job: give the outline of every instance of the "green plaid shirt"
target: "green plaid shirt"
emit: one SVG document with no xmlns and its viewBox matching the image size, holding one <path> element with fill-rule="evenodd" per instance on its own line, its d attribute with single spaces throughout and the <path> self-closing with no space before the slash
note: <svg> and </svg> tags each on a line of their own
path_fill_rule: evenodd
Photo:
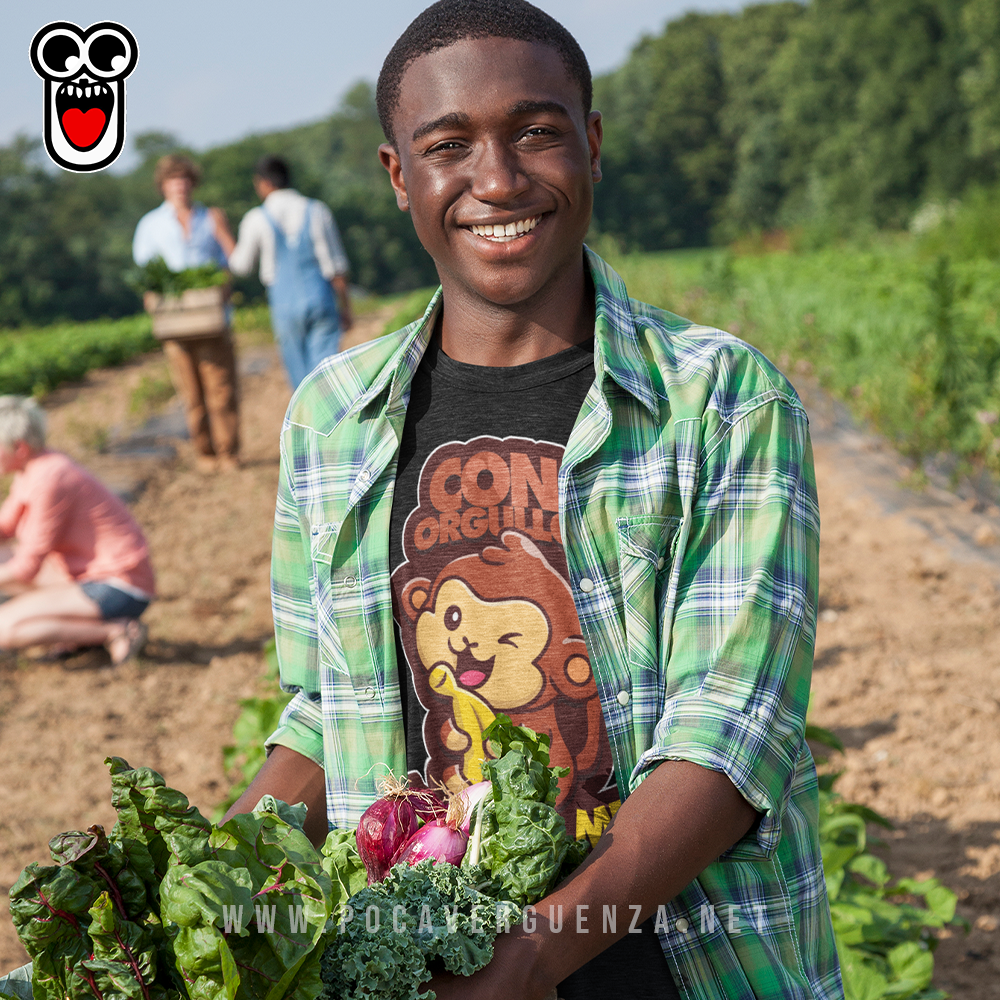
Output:
<svg viewBox="0 0 1000 1000">
<path fill-rule="evenodd" d="M 789 383 L 758 353 L 728 335 L 628 299 L 623 282 L 603 261 L 586 251 L 596 293 L 595 378 L 567 443 L 559 476 L 560 528 L 581 625 L 590 652 L 623 799 L 664 759 L 684 759 L 725 773 L 762 816 L 758 826 L 661 910 L 660 937 L 675 980 L 686 997 L 710 1000 L 764 998 L 836 998 L 843 997 L 817 837 L 817 780 L 804 733 L 814 639 L 817 580 L 818 515 L 806 414 Z M 325 768 L 330 825 L 352 827 L 376 795 L 375 780 L 388 768 L 405 775 L 406 757 L 391 604 L 388 541 L 396 461 L 413 377 L 430 337 L 441 291 L 421 320 L 398 332 L 326 360 L 295 393 L 283 427 L 272 564 L 273 607 L 282 686 L 295 694 L 269 743 L 287 745 Z"/>
</svg>

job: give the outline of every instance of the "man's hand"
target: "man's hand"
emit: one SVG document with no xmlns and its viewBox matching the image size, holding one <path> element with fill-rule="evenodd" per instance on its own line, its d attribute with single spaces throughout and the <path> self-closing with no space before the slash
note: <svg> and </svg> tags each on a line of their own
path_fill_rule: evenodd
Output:
<svg viewBox="0 0 1000 1000">
<path fill-rule="evenodd" d="M 325 841 L 328 830 L 324 771 L 310 759 L 284 746 L 275 745 L 250 786 L 224 816 L 223 822 L 238 814 L 251 812 L 264 793 L 291 804 L 304 801 L 308 808 L 304 831 L 314 845 L 319 846 Z"/>
<path fill-rule="evenodd" d="M 349 288 L 346 276 L 342 275 L 336 275 L 331 280 L 331 284 L 337 297 L 340 328 L 342 333 L 350 330 L 353 325 L 353 317 L 349 294 Z"/>
<path fill-rule="evenodd" d="M 521 926 L 497 937 L 494 958 L 488 966 L 472 977 L 436 976 L 431 984 L 439 1000 L 546 1000 L 562 980 L 627 933 L 634 904 L 640 907 L 638 921 L 644 921 L 687 886 L 702 870 L 750 831 L 759 816 L 725 775 L 686 761 L 667 761 L 660 764 L 622 806 L 585 863 L 545 899 L 536 904 L 535 932 L 529 933 Z M 616 907 L 618 933 L 603 933 L 603 906 Z M 548 928 L 549 907 L 564 914 L 561 934 Z M 577 933 L 577 913 L 585 914 L 587 933 Z"/>
<path fill-rule="evenodd" d="M 236 245 L 235 240 L 230 229 L 227 217 L 221 208 L 213 207 L 208 209 L 209 215 L 213 228 L 213 232 L 224 253 L 227 258 L 231 255 Z"/>
</svg>

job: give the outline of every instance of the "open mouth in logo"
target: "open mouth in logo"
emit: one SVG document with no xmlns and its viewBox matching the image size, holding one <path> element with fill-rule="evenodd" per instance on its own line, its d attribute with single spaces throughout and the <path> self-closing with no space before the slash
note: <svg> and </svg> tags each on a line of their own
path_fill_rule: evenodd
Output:
<svg viewBox="0 0 1000 1000">
<path fill-rule="evenodd" d="M 86 151 L 97 145 L 106 133 L 115 104 L 115 94 L 110 85 L 90 80 L 77 80 L 61 84 L 55 94 L 56 111 L 62 131 L 69 143 L 77 150 Z"/>
</svg>

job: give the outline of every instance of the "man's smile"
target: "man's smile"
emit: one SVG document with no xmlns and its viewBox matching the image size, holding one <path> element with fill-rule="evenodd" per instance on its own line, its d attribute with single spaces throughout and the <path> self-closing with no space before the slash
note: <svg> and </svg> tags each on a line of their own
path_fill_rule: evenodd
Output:
<svg viewBox="0 0 1000 1000">
<path fill-rule="evenodd" d="M 540 215 L 504 224 L 473 225 L 462 228 L 469 228 L 474 235 L 488 239 L 493 242 L 509 242 L 532 231 L 537 225 L 543 216 Z"/>
</svg>

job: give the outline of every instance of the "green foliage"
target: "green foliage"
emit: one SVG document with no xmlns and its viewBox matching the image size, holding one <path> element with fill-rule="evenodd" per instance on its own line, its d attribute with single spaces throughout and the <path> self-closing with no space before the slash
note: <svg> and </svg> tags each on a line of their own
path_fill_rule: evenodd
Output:
<svg viewBox="0 0 1000 1000">
<path fill-rule="evenodd" d="M 156 257 L 141 268 L 134 269 L 128 276 L 129 282 L 139 293 L 149 291 L 165 295 L 179 295 L 186 290 L 226 285 L 230 279 L 229 273 L 212 263 L 173 272 L 161 257 Z"/>
<path fill-rule="evenodd" d="M 155 349 L 158 345 L 152 335 L 148 316 L 141 314 L 123 319 L 59 324 L 41 329 L 0 332 L 0 394 L 43 395 L 63 382 L 77 380 L 93 369 L 121 364 L 137 354 Z"/>
<path fill-rule="evenodd" d="M 420 987 L 432 977 L 427 965 L 437 960 L 450 973 L 468 976 L 489 963 L 498 926 L 518 920 L 521 912 L 514 904 L 500 902 L 476 889 L 478 871 L 425 860 L 412 867 L 400 864 L 394 867 L 386 879 L 360 891 L 351 900 L 351 912 L 342 914 L 338 932 L 322 958 L 326 1000 L 361 1000 L 371 996 L 384 1000 L 422 1000 L 435 994 Z"/>
<path fill-rule="evenodd" d="M 385 324 L 382 331 L 383 335 L 394 332 L 417 320 L 422 316 L 436 289 L 435 286 L 418 289 L 412 292 L 401 301 L 390 318 Z"/>
<path fill-rule="evenodd" d="M 172 383 L 168 376 L 159 376 L 143 375 L 138 384 L 131 392 L 129 400 L 129 412 L 131 416 L 142 418 L 148 415 L 174 397 L 175 391 Z"/>
<path fill-rule="evenodd" d="M 632 295 L 709 325 L 728 329 L 760 349 L 794 378 L 796 371 L 813 373 L 859 417 L 887 436 L 915 461 L 940 453 L 954 454 L 968 466 L 1000 472 L 1000 299 L 996 278 L 996 264 L 986 259 L 963 260 L 927 257 L 919 241 L 897 240 L 850 244 L 792 253 L 742 254 L 685 251 L 667 254 L 624 255 L 614 260 Z"/>
<path fill-rule="evenodd" d="M 492 783 L 492 793 L 486 797 L 477 823 L 481 823 L 479 855 L 473 858 L 468 851 L 462 865 L 480 863 L 492 876 L 491 894 L 499 898 L 509 899 L 522 906 L 535 902 L 555 886 L 573 841 L 566 829 L 565 822 L 555 809 L 559 779 L 569 773 L 567 769 L 549 766 L 549 737 L 522 726 L 513 726 L 508 716 L 500 713 L 482 734 L 498 757 L 483 762 L 484 775 Z"/>
<path fill-rule="evenodd" d="M 276 730 L 283 710 L 292 696 L 281 692 L 277 685 L 278 666 L 275 642 L 273 638 L 264 645 L 264 653 L 268 668 L 265 674 L 265 681 L 271 690 L 263 696 L 243 699 L 239 703 L 241 710 L 233 729 L 234 743 L 223 747 L 223 767 L 228 772 L 236 772 L 239 776 L 226 798 L 216 809 L 213 817 L 217 822 L 247 789 L 266 758 L 264 740 Z"/>
<path fill-rule="evenodd" d="M 304 806 L 289 806 L 265 795 L 252 814 L 238 816 L 216 829 L 180 793 L 167 787 L 159 774 L 147 768 L 132 769 L 121 758 L 108 758 L 112 776 L 112 801 L 119 818 L 109 837 L 100 826 L 58 835 L 49 843 L 54 866 L 28 865 L 11 891 L 11 912 L 19 937 L 32 958 L 34 1000 L 118 1000 L 314 1000 L 321 990 L 319 945 L 334 907 L 363 883 L 361 859 L 336 837 L 320 856 L 303 833 Z"/>
<path fill-rule="evenodd" d="M 932 987 L 933 955 L 937 940 L 933 932 L 949 925 L 964 926 L 964 920 L 955 916 L 957 896 L 935 879 L 916 880 L 904 878 L 893 881 L 884 861 L 867 851 L 867 824 L 892 828 L 892 823 L 869 808 L 847 802 L 832 789 L 838 774 L 821 776 L 819 819 L 819 837 L 835 935 L 847 1000 L 879 1000 L 891 997 L 900 1000 L 944 1000 L 948 995 Z M 834 734 L 809 724 L 806 737 L 841 751 L 843 746 Z"/>
<path fill-rule="evenodd" d="M 807 226 L 821 243 L 840 233 L 863 233 L 877 227 L 902 228 L 923 200 L 958 196 L 970 182 L 997 180 L 1000 144 L 1000 14 L 991 0 L 813 0 L 808 3 L 755 4 L 735 14 L 690 14 L 668 23 L 660 36 L 642 38 L 622 67 L 595 81 L 595 103 L 605 114 L 604 178 L 596 192 L 597 229 L 619 235 L 632 250 L 690 246 L 784 225 Z"/>
</svg>

